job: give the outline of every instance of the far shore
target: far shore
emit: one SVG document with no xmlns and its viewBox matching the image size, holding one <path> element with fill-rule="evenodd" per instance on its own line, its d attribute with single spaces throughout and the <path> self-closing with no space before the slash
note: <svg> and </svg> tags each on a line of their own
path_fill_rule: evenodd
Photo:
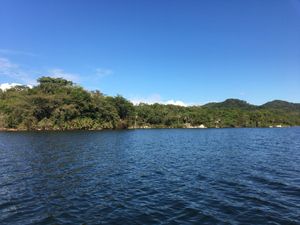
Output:
<svg viewBox="0 0 300 225">
<path fill-rule="evenodd" d="M 142 129 L 140 130 L 149 129 L 223 129 L 246 128 L 283 128 L 300 127 L 298 126 L 282 126 L 278 127 L 274 126 L 262 127 L 152 127 L 146 126 L 148 127 L 132 127 L 126 128 L 120 129 L 122 128 L 110 129 L 27 129 L 7 128 L 0 128 L 0 132 L 36 132 L 55 131 L 59 132 L 70 131 L 94 131 L 121 130 L 137 130 Z"/>
</svg>

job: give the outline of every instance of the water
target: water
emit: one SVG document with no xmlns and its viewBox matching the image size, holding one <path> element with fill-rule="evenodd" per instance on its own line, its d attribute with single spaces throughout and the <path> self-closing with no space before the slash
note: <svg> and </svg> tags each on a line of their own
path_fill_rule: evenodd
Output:
<svg viewBox="0 0 300 225">
<path fill-rule="evenodd" d="M 300 224 L 300 128 L 266 129 L 177 129 L 82 132 L 0 132 L 0 224 L 178 224 Z"/>
</svg>

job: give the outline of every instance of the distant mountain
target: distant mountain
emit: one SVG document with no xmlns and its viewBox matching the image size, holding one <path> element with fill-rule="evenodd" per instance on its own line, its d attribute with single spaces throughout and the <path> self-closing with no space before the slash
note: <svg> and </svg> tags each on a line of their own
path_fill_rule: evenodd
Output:
<svg viewBox="0 0 300 225">
<path fill-rule="evenodd" d="M 298 103 L 291 103 L 286 101 L 278 100 L 273 100 L 275 101 L 268 102 L 260 106 L 260 107 L 265 109 L 286 110 L 295 110 L 300 111 L 300 104 Z"/>
<path fill-rule="evenodd" d="M 228 99 L 222 102 L 214 102 L 206 104 L 202 106 L 203 108 L 218 109 L 243 109 L 247 110 L 256 109 L 279 110 L 284 111 L 300 111 L 300 103 L 293 103 L 285 101 L 279 100 L 277 100 L 271 101 L 259 106 L 253 105 L 243 100 L 237 99 Z"/>
<path fill-rule="evenodd" d="M 202 106 L 205 108 L 209 108 L 222 109 L 220 108 L 229 109 L 248 109 L 255 108 L 255 106 L 250 104 L 243 100 L 235 99 L 228 99 L 222 102 L 216 103 L 209 103 Z"/>
</svg>

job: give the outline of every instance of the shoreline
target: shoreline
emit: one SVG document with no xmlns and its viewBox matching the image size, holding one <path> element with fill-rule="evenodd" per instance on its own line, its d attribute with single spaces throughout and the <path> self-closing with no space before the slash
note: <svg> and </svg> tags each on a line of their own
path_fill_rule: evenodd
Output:
<svg viewBox="0 0 300 225">
<path fill-rule="evenodd" d="M 299 125 L 294 125 L 296 126 L 292 126 L 272 127 L 207 127 L 203 128 L 197 127 L 141 127 L 133 128 L 113 129 L 37 129 L 29 130 L 25 129 L 7 128 L 0 128 L 0 132 L 61 132 L 80 131 L 112 131 L 131 130 L 138 130 L 157 129 L 200 129 L 198 130 L 207 129 L 239 129 L 243 128 L 248 129 L 255 129 L 253 128 L 265 129 L 267 128 L 272 129 L 289 128 L 300 127 Z"/>
</svg>

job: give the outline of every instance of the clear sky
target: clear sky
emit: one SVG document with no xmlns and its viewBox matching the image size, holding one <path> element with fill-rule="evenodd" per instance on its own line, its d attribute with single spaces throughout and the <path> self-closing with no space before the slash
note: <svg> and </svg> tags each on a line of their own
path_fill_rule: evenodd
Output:
<svg viewBox="0 0 300 225">
<path fill-rule="evenodd" d="M 98 89 L 108 95 L 120 94 L 132 100 L 157 101 L 164 102 L 168 100 L 181 101 L 188 104 L 200 104 L 212 101 L 222 101 L 227 98 L 240 98 L 254 104 L 259 104 L 275 99 L 280 99 L 300 103 L 300 0 L 135 0 L 47 0 L 0 0 L 0 83 L 13 82 L 26 84 L 33 83 L 36 78 L 43 75 L 60 76 L 73 80 L 89 90 Z"/>
</svg>

